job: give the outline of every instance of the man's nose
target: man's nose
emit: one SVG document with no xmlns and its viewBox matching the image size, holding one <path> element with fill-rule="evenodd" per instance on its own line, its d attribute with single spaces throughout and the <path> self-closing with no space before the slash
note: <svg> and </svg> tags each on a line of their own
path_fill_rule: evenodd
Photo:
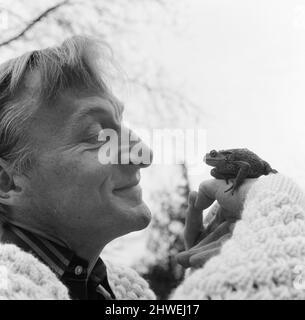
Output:
<svg viewBox="0 0 305 320">
<path fill-rule="evenodd" d="M 147 145 L 139 138 L 137 142 L 131 143 L 130 154 L 130 163 L 136 165 L 137 165 L 141 168 L 145 168 L 150 166 L 152 164 L 153 158 L 153 152 L 151 148 Z"/>
<path fill-rule="evenodd" d="M 125 156 L 121 157 L 126 159 L 127 155 L 129 160 L 128 163 L 131 164 L 136 165 L 140 167 L 141 168 L 145 168 L 151 165 L 153 160 L 153 152 L 151 148 L 146 144 L 144 143 L 142 139 L 138 136 L 131 130 L 126 128 L 125 134 L 127 133 L 129 137 L 128 149 L 123 143 L 121 146 L 122 150 L 120 151 L 128 153 L 128 156 L 126 153 Z"/>
</svg>

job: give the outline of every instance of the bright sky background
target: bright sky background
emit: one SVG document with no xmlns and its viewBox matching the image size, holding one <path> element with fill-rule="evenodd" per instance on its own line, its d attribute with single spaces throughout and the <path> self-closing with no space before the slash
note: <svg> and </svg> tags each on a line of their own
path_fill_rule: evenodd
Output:
<svg viewBox="0 0 305 320">
<path fill-rule="evenodd" d="M 173 126 L 184 126 L 190 128 L 197 126 L 207 129 L 208 149 L 218 149 L 246 147 L 252 150 L 269 162 L 275 169 L 292 177 L 305 188 L 305 132 L 305 1 L 273 0 L 237 0 L 231 1 L 219 0 L 172 1 L 177 21 L 174 31 L 166 25 L 166 16 L 156 15 L 153 23 L 142 26 L 137 31 L 138 54 L 135 59 L 147 54 L 164 66 L 166 77 L 178 85 L 189 98 L 200 106 L 190 117 L 181 116 L 181 124 L 174 122 Z M 192 178 L 194 187 L 202 180 L 202 176 Z M 125 41 L 132 41 L 126 34 Z"/>
<path fill-rule="evenodd" d="M 185 30 L 181 40 L 166 46 L 169 50 L 167 66 L 177 73 L 183 73 L 185 88 L 211 117 L 205 124 L 208 130 L 208 144 L 210 148 L 221 149 L 233 147 L 246 147 L 256 152 L 271 163 L 275 168 L 293 177 L 305 187 L 305 116 L 305 1 L 261 1 L 237 0 L 233 1 L 217 0 L 191 0 L 183 12 Z M 161 38 L 165 44 L 168 40 Z"/>
</svg>

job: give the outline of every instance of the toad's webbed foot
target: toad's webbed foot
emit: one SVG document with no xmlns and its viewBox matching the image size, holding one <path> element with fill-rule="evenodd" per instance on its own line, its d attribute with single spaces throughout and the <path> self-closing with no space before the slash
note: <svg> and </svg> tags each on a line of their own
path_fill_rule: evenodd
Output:
<svg viewBox="0 0 305 320">
<path fill-rule="evenodd" d="M 235 190 L 239 187 L 236 187 L 236 185 L 235 180 L 233 184 L 233 185 L 224 192 L 226 193 L 232 190 L 231 194 L 233 195 Z"/>
<path fill-rule="evenodd" d="M 240 167 L 237 175 L 235 180 L 234 181 L 232 186 L 224 192 L 228 192 L 232 190 L 231 194 L 232 194 L 233 196 L 235 189 L 236 191 L 246 178 L 247 178 L 250 167 L 250 166 L 247 162 L 241 161 L 236 161 L 236 162 L 239 166 Z"/>
</svg>

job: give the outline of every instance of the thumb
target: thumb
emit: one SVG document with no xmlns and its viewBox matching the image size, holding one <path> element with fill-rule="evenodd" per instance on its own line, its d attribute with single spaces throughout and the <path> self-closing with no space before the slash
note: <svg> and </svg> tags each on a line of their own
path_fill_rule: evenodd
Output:
<svg viewBox="0 0 305 320">
<path fill-rule="evenodd" d="M 193 208 L 195 207 L 195 203 L 197 199 L 197 194 L 199 194 L 195 191 L 192 191 L 189 193 L 188 202 L 189 207 Z"/>
<path fill-rule="evenodd" d="M 195 203 L 197 198 L 197 192 L 195 191 L 191 191 L 189 195 L 188 202 L 188 207 L 186 211 L 186 215 L 185 226 L 184 232 L 185 246 L 187 249 L 191 247 L 194 243 L 197 238 L 198 238 L 198 234 L 203 230 L 203 223 L 202 210 L 195 207 Z"/>
</svg>

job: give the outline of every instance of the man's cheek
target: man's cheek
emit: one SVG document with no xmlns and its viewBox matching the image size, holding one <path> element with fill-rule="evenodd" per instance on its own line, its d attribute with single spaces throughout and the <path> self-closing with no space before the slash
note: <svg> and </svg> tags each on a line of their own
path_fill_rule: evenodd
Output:
<svg viewBox="0 0 305 320">
<path fill-rule="evenodd" d="M 64 158 L 60 158 L 60 157 L 56 160 L 58 160 L 56 164 L 52 166 L 54 168 L 52 168 L 56 178 L 60 180 L 77 181 L 81 179 L 84 179 L 92 174 L 93 169 L 95 169 L 90 166 L 90 159 L 81 159 L 83 158 L 75 155 L 70 156 L 72 157 Z"/>
<path fill-rule="evenodd" d="M 77 176 L 77 161 L 68 158 L 61 154 L 52 154 L 48 155 L 44 155 L 40 157 L 39 174 L 45 177 L 50 180 L 58 181 L 65 180 L 66 177 L 72 177 Z"/>
</svg>

